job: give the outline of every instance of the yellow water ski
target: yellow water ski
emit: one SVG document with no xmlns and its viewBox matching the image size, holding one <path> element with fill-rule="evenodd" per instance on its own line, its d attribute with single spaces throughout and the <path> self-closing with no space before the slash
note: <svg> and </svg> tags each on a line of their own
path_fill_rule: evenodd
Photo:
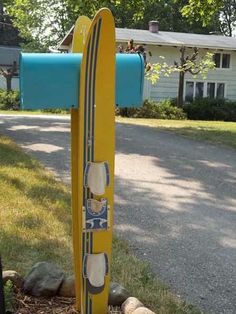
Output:
<svg viewBox="0 0 236 314">
<path fill-rule="evenodd" d="M 81 258 L 82 246 L 80 230 L 81 230 L 81 218 L 79 214 L 80 212 L 78 201 L 79 200 L 78 189 L 78 184 L 79 168 L 82 165 L 79 165 L 78 158 L 79 149 L 78 145 L 79 141 L 79 123 L 80 107 L 76 109 L 71 109 L 71 171 L 72 193 L 72 210 L 73 232 L 73 243 L 75 274 L 75 279 L 76 301 L 77 308 L 80 308 L 81 304 L 81 294 L 80 277 L 82 265 L 81 264 Z M 80 16 L 76 21 L 74 30 L 73 34 L 72 47 L 72 53 L 82 53 L 86 40 L 89 29 L 91 24 L 91 20 L 85 16 Z"/>
<path fill-rule="evenodd" d="M 71 49 L 73 53 L 83 53 L 84 46 L 86 42 L 87 35 L 91 24 L 91 20 L 88 17 L 84 16 L 80 16 L 76 21 L 73 34 L 72 47 L 72 49 Z"/>
<path fill-rule="evenodd" d="M 79 281 L 76 285 L 76 292 L 81 289 L 79 298 L 77 295 L 77 306 L 81 313 L 103 314 L 107 313 L 111 260 L 114 182 L 115 122 L 114 110 L 115 98 L 115 28 L 112 13 L 107 9 L 101 9 L 94 18 L 88 32 L 83 52 L 80 81 L 79 124 L 78 182 L 77 186 L 79 215 L 78 216 L 78 233 L 74 231 L 74 235 L 79 236 L 78 243 L 76 238 L 73 245 L 82 248 L 80 259 L 76 264 L 76 273 L 80 275 Z"/>
</svg>

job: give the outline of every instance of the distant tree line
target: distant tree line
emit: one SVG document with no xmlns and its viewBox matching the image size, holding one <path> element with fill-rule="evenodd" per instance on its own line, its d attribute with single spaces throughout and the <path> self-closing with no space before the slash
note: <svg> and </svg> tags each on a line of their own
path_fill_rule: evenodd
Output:
<svg viewBox="0 0 236 314">
<path fill-rule="evenodd" d="M 0 22 L 4 31 L 1 35 L 0 41 L 3 43 L 5 39 L 11 35 L 13 43 L 18 41 L 18 34 L 14 31 L 18 28 L 21 38 L 25 40 L 24 47 L 29 50 L 35 50 L 44 51 L 50 46 L 56 46 L 60 40 L 64 37 L 79 15 L 86 15 L 92 18 L 97 10 L 102 7 L 109 7 L 115 18 L 116 27 L 128 28 L 147 29 L 149 20 L 158 20 L 160 25 L 160 30 L 166 31 L 187 32 L 208 34 L 211 33 L 232 36 L 232 30 L 234 26 L 236 18 L 235 0 L 159 0 L 122 0 L 118 1 L 114 0 L 0 0 L 1 14 Z M 7 25 L 13 23 L 15 28 L 7 28 Z"/>
</svg>

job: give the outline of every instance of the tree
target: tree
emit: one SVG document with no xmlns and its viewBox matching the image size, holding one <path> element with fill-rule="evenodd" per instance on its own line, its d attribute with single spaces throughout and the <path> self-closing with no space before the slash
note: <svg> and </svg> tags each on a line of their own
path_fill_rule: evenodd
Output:
<svg viewBox="0 0 236 314">
<path fill-rule="evenodd" d="M 7 13 L 10 15 L 13 21 L 13 25 L 20 31 L 20 35 L 25 39 L 28 44 L 32 42 L 34 47 L 38 43 L 38 49 L 41 50 L 51 45 L 56 45 L 59 37 L 63 37 L 66 33 L 68 29 L 68 17 L 67 19 L 65 0 L 14 0 L 10 3 L 8 0 L 5 5 Z"/>
<path fill-rule="evenodd" d="M 205 79 L 209 70 L 214 69 L 215 65 L 214 61 L 213 60 L 213 54 L 208 52 L 202 57 L 199 58 L 199 52 L 198 48 L 194 47 L 192 53 L 187 55 L 186 54 L 186 48 L 187 47 L 183 46 L 180 49 L 180 62 L 174 62 L 175 66 L 179 73 L 179 85 L 178 90 L 177 105 L 181 107 L 181 106 L 183 106 L 184 99 L 183 101 L 184 93 L 184 81 L 185 75 L 186 73 L 190 73 L 191 75 L 196 76 L 199 74 Z"/>
<path fill-rule="evenodd" d="M 195 22 L 181 15 L 181 9 L 188 4 L 188 0 L 128 0 L 57 0 L 4 0 L 4 5 L 8 14 L 11 16 L 14 26 L 18 28 L 22 37 L 29 43 L 33 43 L 34 49 L 44 49 L 49 46 L 56 46 L 72 26 L 79 15 L 86 15 L 92 18 L 97 10 L 102 7 L 108 7 L 112 12 L 115 18 L 116 27 L 121 27 L 147 29 L 149 20 L 158 20 L 160 24 L 160 30 L 205 33 L 216 30 L 215 22 L 204 27 L 200 21 Z"/>
<path fill-rule="evenodd" d="M 15 28 L 14 27 L 10 18 L 8 14 L 5 12 L 3 0 L 0 0 L 0 45 L 13 46 L 19 46 L 22 39 L 20 38 L 18 30 Z"/>
<path fill-rule="evenodd" d="M 107 1 L 83 0 L 4 0 L 7 13 L 11 16 L 14 26 L 19 29 L 21 36 L 25 39 L 27 44 L 26 49 L 45 51 L 50 46 L 57 46 L 58 42 L 65 36 L 79 15 L 87 15 L 92 17 L 97 10 L 104 5 Z"/>
<path fill-rule="evenodd" d="M 234 0 L 189 0 L 187 5 L 184 6 L 181 11 L 184 17 L 186 17 L 190 22 L 196 21 L 200 21 L 203 26 L 207 26 L 211 24 L 215 20 L 217 20 L 219 24 L 219 28 L 221 33 L 227 36 L 233 36 L 233 29 L 236 25 L 236 1 Z"/>
<path fill-rule="evenodd" d="M 206 34 L 217 29 L 216 21 L 213 21 L 210 25 L 210 23 L 206 26 L 202 26 L 202 23 L 199 21 L 192 21 L 194 20 L 189 21 L 186 17 L 182 15 L 181 10 L 184 6 L 188 4 L 188 0 L 158 0 L 160 1 L 153 0 L 145 1 L 145 3 L 143 6 L 143 17 L 137 21 L 135 26 L 138 28 L 147 29 L 149 20 L 158 20 L 160 25 L 160 30 L 163 31 L 186 32 L 197 33 L 202 33 Z"/>
<path fill-rule="evenodd" d="M 147 78 L 153 83 L 155 83 L 159 80 L 162 75 L 167 76 L 171 75 L 174 71 L 179 73 L 179 84 L 178 89 L 177 104 L 179 107 L 183 106 L 184 100 L 183 98 L 184 94 L 184 82 L 185 74 L 189 73 L 194 76 L 201 75 L 205 79 L 209 71 L 210 70 L 215 68 L 215 64 L 213 60 L 213 54 L 208 52 L 204 55 L 200 57 L 198 48 L 193 48 L 192 47 L 193 51 L 186 55 L 187 49 L 184 45 L 180 49 L 180 60 L 174 62 L 174 65 L 169 65 L 165 62 L 153 64 L 150 70 L 147 74 Z"/>
<path fill-rule="evenodd" d="M 211 31 L 215 31 L 216 27 L 215 20 L 211 25 L 203 26 L 201 22 L 197 21 L 195 22 L 191 21 L 189 22 L 187 18 L 182 16 L 181 9 L 188 4 L 188 0 L 132 0 L 128 1 L 126 0 L 88 1 L 67 0 L 70 2 L 82 3 L 81 5 L 77 5 L 77 14 L 80 12 L 86 12 L 91 18 L 97 10 L 102 6 L 108 7 L 112 12 L 115 18 L 116 27 L 129 28 L 147 29 L 149 20 L 158 20 L 162 31 L 170 31 L 202 33 L 208 33 Z"/>
<path fill-rule="evenodd" d="M 106 7 L 110 9 L 115 19 L 116 27 L 120 27 L 124 28 L 125 27 L 131 28 L 137 26 L 137 22 L 143 19 L 144 9 L 151 0 L 119 0 L 120 1 L 114 0 L 67 0 L 68 6 L 73 15 L 73 22 L 79 15 L 83 14 L 92 18 L 98 9 L 102 7 Z"/>
</svg>

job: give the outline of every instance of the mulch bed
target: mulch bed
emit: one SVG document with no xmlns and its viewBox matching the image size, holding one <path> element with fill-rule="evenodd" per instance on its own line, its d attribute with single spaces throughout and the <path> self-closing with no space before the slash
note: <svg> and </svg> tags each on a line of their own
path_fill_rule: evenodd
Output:
<svg viewBox="0 0 236 314">
<path fill-rule="evenodd" d="M 15 309 L 14 314 L 33 314 L 31 313 L 38 314 L 78 314 L 78 313 L 75 309 L 75 298 L 71 298 L 59 297 L 58 296 L 50 298 L 51 299 L 39 297 L 41 298 L 38 298 L 34 297 L 23 294 L 20 290 L 16 291 L 16 298 Z"/>
<path fill-rule="evenodd" d="M 15 299 L 16 301 L 14 307 L 14 314 L 71 314 L 79 314 L 79 312 L 75 310 L 75 298 L 62 297 L 56 296 L 48 299 L 48 298 L 37 297 L 29 296 L 24 294 L 19 290 L 15 290 Z M 109 307 L 108 314 L 122 314 L 120 307 Z"/>
</svg>

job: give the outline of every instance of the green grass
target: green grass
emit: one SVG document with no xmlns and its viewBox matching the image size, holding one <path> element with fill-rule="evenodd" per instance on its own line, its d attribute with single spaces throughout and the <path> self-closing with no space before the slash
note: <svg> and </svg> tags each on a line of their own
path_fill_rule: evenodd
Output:
<svg viewBox="0 0 236 314">
<path fill-rule="evenodd" d="M 159 281 L 157 277 L 155 277 L 150 269 L 149 264 L 139 260 L 132 252 L 126 242 L 122 239 L 114 237 L 113 246 L 113 255 L 112 278 L 113 280 L 122 284 L 136 297 L 143 302 L 146 306 L 151 308 L 158 314 L 198 314 L 203 313 L 195 307 L 185 303 L 175 296 L 166 288 L 164 284 Z"/>
<path fill-rule="evenodd" d="M 0 251 L 5 269 L 13 269 L 24 275 L 29 271 L 34 263 L 44 260 L 54 262 L 63 268 L 68 274 L 73 272 L 71 228 L 71 206 L 70 193 L 67 187 L 54 179 L 41 165 L 38 161 L 26 154 L 8 138 L 0 136 L 0 225 Z M 112 279 L 122 284 L 135 296 L 158 313 L 165 314 L 200 314 L 198 310 L 180 300 L 169 292 L 152 274 L 148 265 L 137 259 L 123 239 L 114 237 L 113 246 Z"/>
<path fill-rule="evenodd" d="M 152 127 L 162 130 L 166 130 L 192 138 L 197 140 L 201 140 L 208 141 L 212 143 L 221 144 L 226 145 L 233 148 L 236 148 L 236 122 L 209 121 L 178 120 L 169 120 L 147 119 L 143 119 L 125 118 L 117 117 L 116 120 L 117 122 L 134 124 Z"/>
<path fill-rule="evenodd" d="M 1 136 L 0 145 L 0 218 L 1 223 L 0 234 L 0 250 L 2 253 L 4 266 L 10 269 L 15 269 L 24 275 L 33 264 L 40 260 L 51 260 L 57 262 L 67 271 L 71 271 L 71 266 L 72 262 L 71 257 L 72 253 L 71 248 L 71 232 L 70 195 L 66 187 L 55 181 L 53 177 L 48 174 L 38 162 L 22 152 L 22 150 L 8 139 Z"/>
</svg>

